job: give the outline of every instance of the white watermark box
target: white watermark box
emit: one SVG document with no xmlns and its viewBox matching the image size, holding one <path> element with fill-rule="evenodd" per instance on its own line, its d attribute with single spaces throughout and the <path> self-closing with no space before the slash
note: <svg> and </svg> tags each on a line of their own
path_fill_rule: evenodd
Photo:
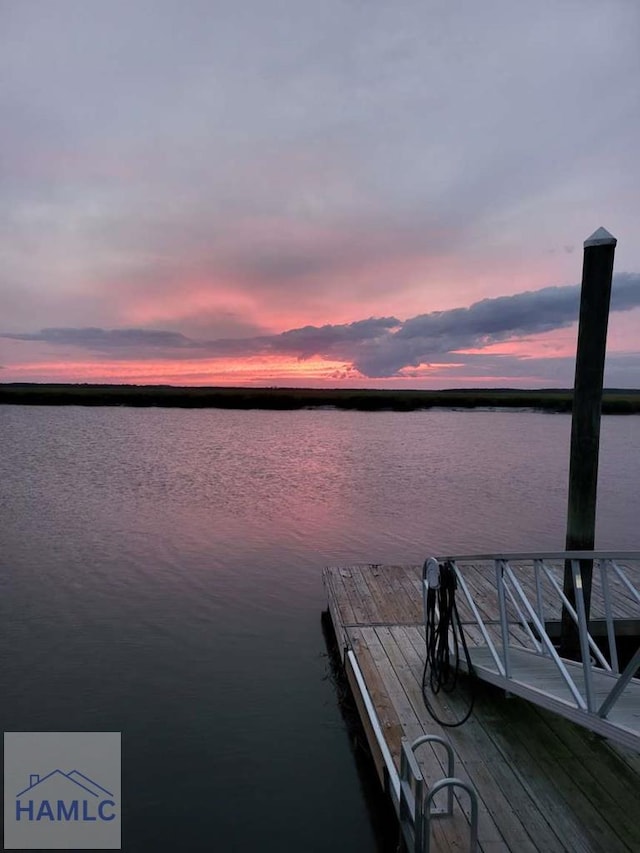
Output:
<svg viewBox="0 0 640 853">
<path fill-rule="evenodd" d="M 4 736 L 4 846 L 6 850 L 73 849 L 121 849 L 121 736 L 119 732 L 6 732 Z"/>
</svg>

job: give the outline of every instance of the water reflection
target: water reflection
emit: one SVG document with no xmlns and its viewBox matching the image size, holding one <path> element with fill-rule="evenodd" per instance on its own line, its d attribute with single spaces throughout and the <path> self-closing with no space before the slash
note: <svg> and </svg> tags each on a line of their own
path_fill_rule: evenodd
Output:
<svg viewBox="0 0 640 853">
<path fill-rule="evenodd" d="M 375 413 L 320 411 L 279 412 L 0 407 L 1 476 L 0 622 L 5 653 L 0 663 L 4 730 L 122 730 L 127 804 L 125 850 L 212 849 L 243 850 L 268 843 L 283 850 L 315 829 L 304 850 L 373 850 L 373 833 L 346 730 L 331 683 L 326 680 L 326 648 L 317 622 L 325 603 L 320 571 L 325 564 L 360 562 L 421 562 L 427 553 L 562 547 L 563 542 L 570 418 L 531 413 L 455 412 Z M 598 546 L 624 549 L 637 547 L 640 418 L 603 419 Z M 251 804 L 254 830 L 240 817 Z"/>
</svg>

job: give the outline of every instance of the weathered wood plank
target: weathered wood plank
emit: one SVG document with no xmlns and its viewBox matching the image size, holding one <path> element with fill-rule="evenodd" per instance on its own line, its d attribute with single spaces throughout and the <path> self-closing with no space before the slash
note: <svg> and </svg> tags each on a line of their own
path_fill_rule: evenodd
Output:
<svg viewBox="0 0 640 853">
<path fill-rule="evenodd" d="M 325 570 L 323 578 L 325 589 L 327 593 L 328 609 L 336 636 L 336 640 L 341 650 L 344 651 L 348 644 L 348 638 L 345 628 L 344 611 L 341 606 L 341 600 L 342 596 L 336 594 L 336 585 L 335 581 L 336 573 L 330 573 Z"/>
<path fill-rule="evenodd" d="M 344 578 L 341 572 L 332 572 L 329 577 L 332 589 L 338 608 L 337 608 L 343 625 L 355 623 L 356 618 L 350 598 L 348 590 L 345 585 Z"/>
<path fill-rule="evenodd" d="M 421 684 L 424 655 L 424 629 L 422 625 L 421 576 L 419 567 L 359 566 L 328 570 L 325 586 L 336 631 L 354 651 L 388 746 L 398 768 L 401 737 L 412 739 L 424 732 L 444 732 L 456 752 L 457 774 L 474 784 L 480 797 L 480 849 L 485 853 L 504 853 L 508 851 L 551 851 L 555 853 L 616 853 L 640 849 L 640 757 L 614 746 L 567 721 L 516 698 L 507 700 L 502 692 L 481 683 L 472 719 L 459 729 L 443 729 L 425 712 Z M 466 850 L 468 805 L 463 795 L 457 795 L 456 820 L 434 820 L 432 850 Z M 442 776 L 445 766 L 444 755 L 430 746 L 419 750 L 419 762 L 429 785 Z M 546 669 L 546 662 L 524 652 L 524 671 L 549 687 L 557 683 L 557 676 Z M 518 644 L 529 641 L 516 624 L 509 626 L 514 662 L 521 659 Z M 451 713 L 456 697 L 434 697 L 435 708 Z M 478 627 L 470 625 L 464 630 L 471 644 L 485 644 Z M 487 615 L 496 590 L 477 590 Z M 520 580 L 533 593 L 533 576 L 523 571 Z M 501 641 L 498 625 L 488 627 L 498 646 Z M 595 682 L 598 695 L 608 689 L 607 679 Z M 380 755 L 374 758 L 379 775 L 384 778 Z M 469 587 L 480 583 L 477 571 Z M 626 714 L 624 700 L 617 711 Z M 339 579 L 330 575 L 340 570 Z"/>
<path fill-rule="evenodd" d="M 605 766 L 601 760 L 608 751 L 606 743 L 589 732 L 519 699 L 514 699 L 503 705 L 497 704 L 493 710 L 497 717 L 491 730 L 493 738 L 512 766 L 518 768 L 527 784 L 531 785 L 542 807 L 562 816 L 570 835 L 563 839 L 567 846 L 574 842 L 584 849 L 607 849 L 624 849 L 625 844 L 632 849 L 637 830 L 625 820 L 611 822 L 612 815 L 621 811 L 619 807 L 612 811 L 606 806 L 609 796 L 596 768 Z M 618 783 L 614 789 L 620 805 L 625 804 L 627 811 L 634 798 L 632 787 Z M 547 723 L 556 720 L 562 723 L 562 737 L 557 737 Z M 594 773 L 586 767 L 585 755 L 598 756 L 593 765 Z M 580 759 L 572 757 L 567 742 L 572 742 L 580 755 Z M 573 767 L 576 772 L 568 772 L 568 767 Z"/>
<path fill-rule="evenodd" d="M 365 680 L 368 692 L 374 705 L 381 728 L 387 740 L 392 756 L 399 761 L 400 747 L 403 731 L 401 723 L 385 688 L 366 642 L 362 636 L 361 629 L 351 629 L 349 633 L 353 650 L 356 655 L 358 664 Z"/>
<path fill-rule="evenodd" d="M 401 724 L 404 736 L 411 740 L 424 734 L 424 728 L 408 700 L 401 681 L 390 665 L 386 652 L 379 640 L 376 629 L 363 628 L 361 632 L 363 641 L 366 645 L 377 670 L 377 676 L 385 687 L 386 693 Z M 445 851 L 463 849 L 466 842 L 468 830 L 459 815 L 452 820 L 431 822 L 434 835 L 434 849 Z M 398 770 L 399 770 L 400 740 L 391 744 L 391 751 Z"/>
<path fill-rule="evenodd" d="M 381 617 L 376 602 L 371 593 L 360 566 L 353 566 L 351 569 L 351 576 L 366 618 L 363 622 L 377 622 L 384 621 Z"/>
<path fill-rule="evenodd" d="M 421 613 L 416 613 L 415 604 L 405 590 L 401 582 L 403 571 L 402 567 L 374 567 L 372 573 L 385 599 L 388 615 L 388 619 L 391 624 L 402 622 L 408 623 L 421 618 Z"/>
<path fill-rule="evenodd" d="M 564 848 L 559 840 L 538 812 L 528 793 L 517 784 L 517 780 L 506 763 L 499 757 L 492 756 L 493 748 L 475 719 L 471 718 L 464 726 L 454 729 L 448 729 L 446 735 L 454 748 L 459 769 L 456 774 L 468 779 L 479 793 L 481 838 L 492 841 L 505 840 L 513 849 L 536 850 L 531 839 L 535 837 L 540 845 L 544 844 L 545 850 L 563 853 Z M 409 692 L 417 712 L 422 707 L 422 692 L 418 675 L 420 661 L 416 659 L 414 646 L 408 642 L 399 645 L 405 655 L 405 664 L 412 663 L 405 669 L 400 661 L 393 659 L 396 669 L 405 673 L 408 681 L 412 682 Z M 399 632 L 392 629 L 388 632 L 395 639 L 399 637 Z M 486 764 L 487 758 L 491 759 L 491 769 Z"/>
<path fill-rule="evenodd" d="M 392 596 L 388 594 L 385 581 L 387 573 L 383 567 L 371 566 L 369 570 L 362 573 L 364 582 L 367 584 L 371 597 L 375 604 L 378 622 L 385 623 L 403 618 L 401 602 L 397 600 Z"/>
<path fill-rule="evenodd" d="M 355 583 L 351 569 L 348 568 L 339 570 L 342 587 L 347 599 L 353 614 L 353 622 L 357 624 L 367 624 L 370 618 L 365 605 L 362 600 L 358 588 Z"/>
<path fill-rule="evenodd" d="M 402 671 L 406 678 L 402 680 L 416 714 L 422 716 L 425 712 L 421 687 L 422 673 L 422 662 L 403 628 L 390 629 L 385 639 L 387 651 L 397 670 Z M 446 775 L 448 770 L 445 751 L 442 747 L 434 745 L 425 745 L 418 751 L 417 758 L 427 782 L 431 785 Z M 478 837 L 483 850 L 485 843 L 503 842 L 503 836 L 491 816 L 484 800 L 479 798 L 479 818 Z M 457 764 L 454 772 L 458 777 L 475 784 L 473 776 L 468 770 L 467 763 L 457 751 L 453 743 Z M 444 728 L 436 721 L 428 717 L 424 727 L 429 733 L 441 736 L 451 743 L 450 731 Z M 469 821 L 470 809 L 467 795 L 463 793 L 456 793 L 456 800 Z M 434 704 L 440 706 L 438 699 L 434 699 Z M 397 648 L 393 650 L 392 642 Z"/>
<path fill-rule="evenodd" d="M 397 576 L 398 583 L 406 595 L 409 605 L 410 613 L 413 619 L 422 622 L 423 618 L 422 593 L 422 568 L 415 566 L 406 566 Z"/>
</svg>

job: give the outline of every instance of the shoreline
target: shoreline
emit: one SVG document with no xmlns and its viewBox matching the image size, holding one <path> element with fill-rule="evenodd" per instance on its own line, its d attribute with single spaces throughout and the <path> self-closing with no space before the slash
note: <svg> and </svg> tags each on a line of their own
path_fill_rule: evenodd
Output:
<svg viewBox="0 0 640 853">
<path fill-rule="evenodd" d="M 485 389 L 411 390 L 276 388 L 159 386 L 141 385 L 5 383 L 0 385 L 0 404 L 63 406 L 67 405 L 184 408 L 204 408 L 290 410 L 329 408 L 362 411 L 397 411 L 404 412 L 434 409 L 531 410 L 558 413 L 571 413 L 573 391 L 568 389 Z M 640 389 L 605 389 L 603 396 L 602 414 L 640 414 Z"/>
</svg>

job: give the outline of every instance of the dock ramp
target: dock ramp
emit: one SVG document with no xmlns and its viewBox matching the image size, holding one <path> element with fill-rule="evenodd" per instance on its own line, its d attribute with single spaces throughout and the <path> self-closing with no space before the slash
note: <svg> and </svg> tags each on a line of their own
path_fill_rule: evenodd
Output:
<svg viewBox="0 0 640 853">
<path fill-rule="evenodd" d="M 439 582 L 435 564 L 454 573 L 457 584 L 457 603 L 468 644 L 470 663 L 476 676 L 623 745 L 640 753 L 640 679 L 635 677 L 640 667 L 640 636 L 636 648 L 621 665 L 616 634 L 616 613 L 640 613 L 638 574 L 640 553 L 555 552 L 538 554 L 522 553 L 444 557 L 426 561 L 423 573 L 423 605 L 426 613 L 428 592 Z M 556 629 L 552 632 L 550 626 L 559 626 L 561 611 L 573 630 L 578 661 L 561 656 Z M 562 586 L 563 566 L 569 567 L 572 583 L 568 596 Z M 591 601 L 589 610 L 585 594 L 585 572 L 590 572 Z M 594 636 L 593 625 L 599 625 L 601 637 Z"/>
</svg>

